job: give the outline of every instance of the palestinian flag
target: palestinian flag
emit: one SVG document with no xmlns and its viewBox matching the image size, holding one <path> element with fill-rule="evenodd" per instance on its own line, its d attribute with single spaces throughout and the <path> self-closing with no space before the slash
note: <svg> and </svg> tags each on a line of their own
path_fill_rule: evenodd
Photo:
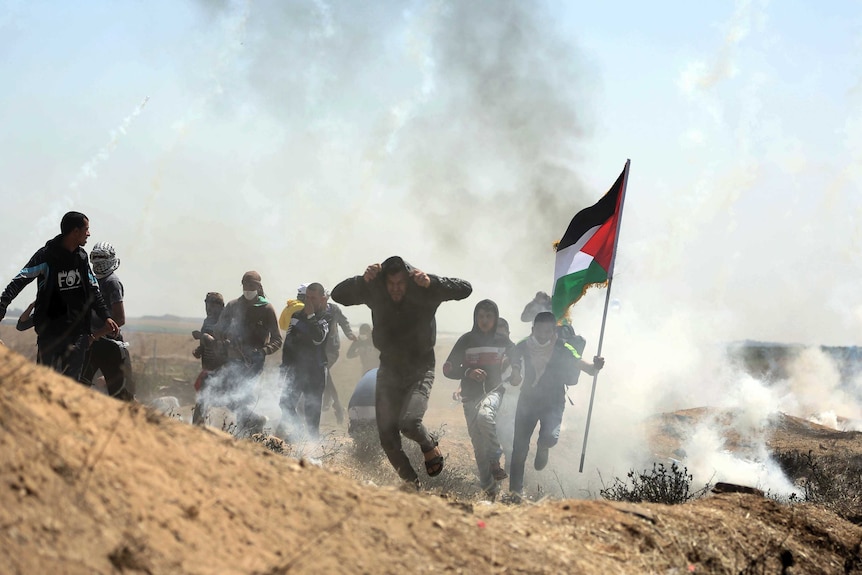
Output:
<svg viewBox="0 0 862 575">
<path fill-rule="evenodd" d="M 614 256 L 627 180 L 629 165 L 627 161 L 624 169 L 612 187 L 597 203 L 578 212 L 574 217 L 556 248 L 555 278 L 552 299 L 552 311 L 557 319 L 563 318 L 568 308 L 579 300 L 590 286 L 605 286 L 612 276 Z"/>
</svg>

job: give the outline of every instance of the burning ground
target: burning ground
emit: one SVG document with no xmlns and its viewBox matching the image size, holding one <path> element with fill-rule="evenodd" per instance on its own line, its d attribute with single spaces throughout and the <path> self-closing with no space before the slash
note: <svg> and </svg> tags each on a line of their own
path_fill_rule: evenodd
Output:
<svg viewBox="0 0 862 575">
<path fill-rule="evenodd" d="M 862 573 L 862 528 L 822 508 L 806 504 L 786 505 L 755 495 L 717 494 L 683 505 L 632 504 L 598 501 L 548 500 L 515 507 L 489 505 L 426 493 L 405 493 L 394 487 L 358 483 L 336 465 L 335 471 L 278 454 L 257 443 L 237 440 L 217 430 L 194 428 L 137 405 L 122 404 L 96 394 L 0 348 L 0 561 L 10 573 L 234 573 L 341 572 L 376 573 L 432 572 L 599 573 L 625 572 L 698 573 L 780 572 L 797 573 Z M 809 443 L 791 424 L 774 431 L 803 450 Z M 859 434 L 849 434 L 846 444 L 861 452 Z"/>
</svg>

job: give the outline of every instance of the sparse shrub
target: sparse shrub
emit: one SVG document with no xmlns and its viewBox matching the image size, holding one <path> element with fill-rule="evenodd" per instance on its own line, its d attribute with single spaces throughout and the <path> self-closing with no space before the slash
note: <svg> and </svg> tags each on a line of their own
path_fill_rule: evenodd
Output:
<svg viewBox="0 0 862 575">
<path fill-rule="evenodd" d="M 272 452 L 279 454 L 285 454 L 285 452 L 289 451 L 289 444 L 280 438 L 274 436 L 261 433 L 257 433 L 251 436 L 251 440 L 256 443 L 259 443 Z"/>
<path fill-rule="evenodd" d="M 838 457 L 831 455 L 815 456 L 813 452 L 803 453 L 796 451 L 776 452 L 774 456 L 784 472 L 791 480 L 802 489 L 802 500 L 828 509 L 846 520 L 862 525 L 862 455 Z M 794 496 L 791 501 L 796 501 Z"/>
<path fill-rule="evenodd" d="M 661 503 L 666 504 L 678 504 L 702 497 L 710 488 L 709 482 L 702 489 L 695 491 L 690 490 L 693 477 L 684 466 L 681 470 L 674 461 L 669 469 L 662 463 L 653 463 L 652 471 L 646 470 L 642 472 L 628 471 L 627 480 L 615 478 L 611 485 L 601 488 L 600 495 L 606 499 L 616 501 Z"/>
<path fill-rule="evenodd" d="M 249 439 L 255 443 L 259 443 L 269 450 L 285 456 L 297 459 L 305 459 L 320 463 L 333 459 L 341 453 L 343 445 L 339 440 L 334 432 L 328 432 L 317 440 L 287 441 L 267 433 L 254 433 Z"/>
</svg>

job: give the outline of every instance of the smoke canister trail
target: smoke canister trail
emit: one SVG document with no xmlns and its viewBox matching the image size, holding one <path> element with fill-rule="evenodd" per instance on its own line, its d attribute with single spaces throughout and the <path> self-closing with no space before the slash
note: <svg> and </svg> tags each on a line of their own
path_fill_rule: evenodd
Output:
<svg viewBox="0 0 862 575">
<path fill-rule="evenodd" d="M 79 186 L 86 179 L 95 179 L 97 175 L 96 168 L 101 164 L 109 159 L 111 153 L 117 146 L 121 137 L 126 135 L 129 127 L 134 119 L 139 116 L 149 101 L 148 95 L 142 101 L 121 123 L 116 129 L 111 131 L 109 142 L 98 151 L 92 158 L 82 165 L 78 173 L 69 184 L 70 189 L 79 192 Z M 57 229 L 63 214 L 70 210 L 77 209 L 80 202 L 80 192 L 72 196 L 65 196 L 52 202 L 36 221 L 33 227 L 33 234 L 46 235 Z M 19 262 L 25 262 L 34 249 L 32 243 L 21 246 L 18 253 L 10 255 L 10 261 Z"/>
<path fill-rule="evenodd" d="M 108 159 L 111 153 L 117 146 L 121 137 L 126 135 L 129 127 L 134 119 L 141 114 L 149 100 L 149 96 L 146 96 L 130 115 L 124 119 L 117 129 L 111 131 L 111 136 L 109 142 L 98 151 L 91 159 L 84 163 L 76 176 L 70 184 L 70 189 L 77 190 L 81 182 L 86 179 L 95 179 L 97 176 L 97 167 Z"/>
<path fill-rule="evenodd" d="M 229 73 L 234 72 L 243 53 L 248 24 L 251 13 L 251 1 L 241 2 L 241 9 L 232 12 L 226 20 L 224 27 L 225 32 L 214 59 L 212 70 L 209 74 L 210 87 L 190 105 L 183 116 L 171 125 L 176 135 L 161 155 L 156 172 L 151 179 L 151 192 L 145 201 L 139 218 L 135 236 L 142 240 L 134 245 L 134 250 L 147 249 L 151 244 L 152 238 L 149 232 L 157 204 L 162 191 L 162 180 L 164 172 L 179 145 L 188 137 L 192 130 L 192 126 L 205 119 L 210 107 L 215 99 L 226 92 L 224 77 Z"/>
</svg>

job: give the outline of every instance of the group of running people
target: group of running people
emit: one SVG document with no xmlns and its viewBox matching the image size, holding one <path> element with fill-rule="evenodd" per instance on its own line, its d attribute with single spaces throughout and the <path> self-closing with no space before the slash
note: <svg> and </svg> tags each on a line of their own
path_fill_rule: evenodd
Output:
<svg viewBox="0 0 862 575">
<path fill-rule="evenodd" d="M 214 291 L 204 298 L 207 315 L 200 330 L 192 333 L 199 343 L 193 354 L 201 359 L 202 371 L 194 386 L 198 392 L 192 422 L 204 424 L 208 406 L 219 403 L 236 413 L 238 432 L 248 434 L 262 432 L 266 418 L 255 413 L 254 382 L 263 370 L 265 358 L 281 349 L 282 415 L 275 433 L 290 440 L 303 435 L 317 439 L 327 387 L 339 421 L 344 414 L 329 372 L 339 355 L 338 327 L 352 343 L 349 355 L 362 358 L 366 384 L 361 395 L 369 396 L 367 383 L 373 382 L 374 418 L 381 447 L 405 484 L 420 488 L 419 476 L 403 449 L 402 436 L 416 442 L 424 455 L 425 473 L 434 477 L 443 471 L 445 460 L 437 440 L 423 422 L 435 376 L 436 311 L 443 302 L 468 298 L 473 290 L 468 281 L 425 273 L 395 255 L 337 284 L 330 293 L 319 283 L 302 284 L 279 316 L 265 294 L 260 274 L 251 270 L 242 276 L 242 296 L 228 302 Z M 513 500 L 520 500 L 524 485 L 524 470 L 533 431 L 540 425 L 534 466 L 538 471 L 548 464 L 548 450 L 558 442 L 567 386 L 575 384 L 581 370 L 593 375 L 604 366 L 604 359 L 596 356 L 590 364 L 581 358 L 582 349 L 569 325 L 560 326 L 550 310 L 550 297 L 540 292 L 524 311 L 521 319 L 532 323 L 531 335 L 516 345 L 510 340 L 507 326 L 493 301 L 485 299 L 475 305 L 472 329 L 458 339 L 443 366 L 444 376 L 461 381 L 458 393 L 475 453 L 481 489 L 494 499 L 507 475 Z M 86 384 L 97 370 L 102 369 L 111 396 L 127 400 L 135 397 L 128 378 L 111 375 L 108 358 L 126 352 L 119 329 L 125 319 L 122 304 L 123 288 L 114 273 L 120 262 L 110 244 L 97 244 L 88 258 L 83 248 L 89 236 L 89 220 L 79 212 L 68 212 L 61 221 L 61 233 L 39 250 L 0 295 L 0 318 L 24 286 L 39 277 L 36 301 L 31 309 L 37 334 L 38 361 Z M 514 416 L 514 434 L 508 475 L 501 464 L 501 448 L 496 421 L 507 384 L 521 387 Z M 363 325 L 357 338 L 340 309 L 330 299 L 345 306 L 364 305 L 371 309 L 372 326 Z M 351 406 L 368 418 L 368 404 Z"/>
</svg>

